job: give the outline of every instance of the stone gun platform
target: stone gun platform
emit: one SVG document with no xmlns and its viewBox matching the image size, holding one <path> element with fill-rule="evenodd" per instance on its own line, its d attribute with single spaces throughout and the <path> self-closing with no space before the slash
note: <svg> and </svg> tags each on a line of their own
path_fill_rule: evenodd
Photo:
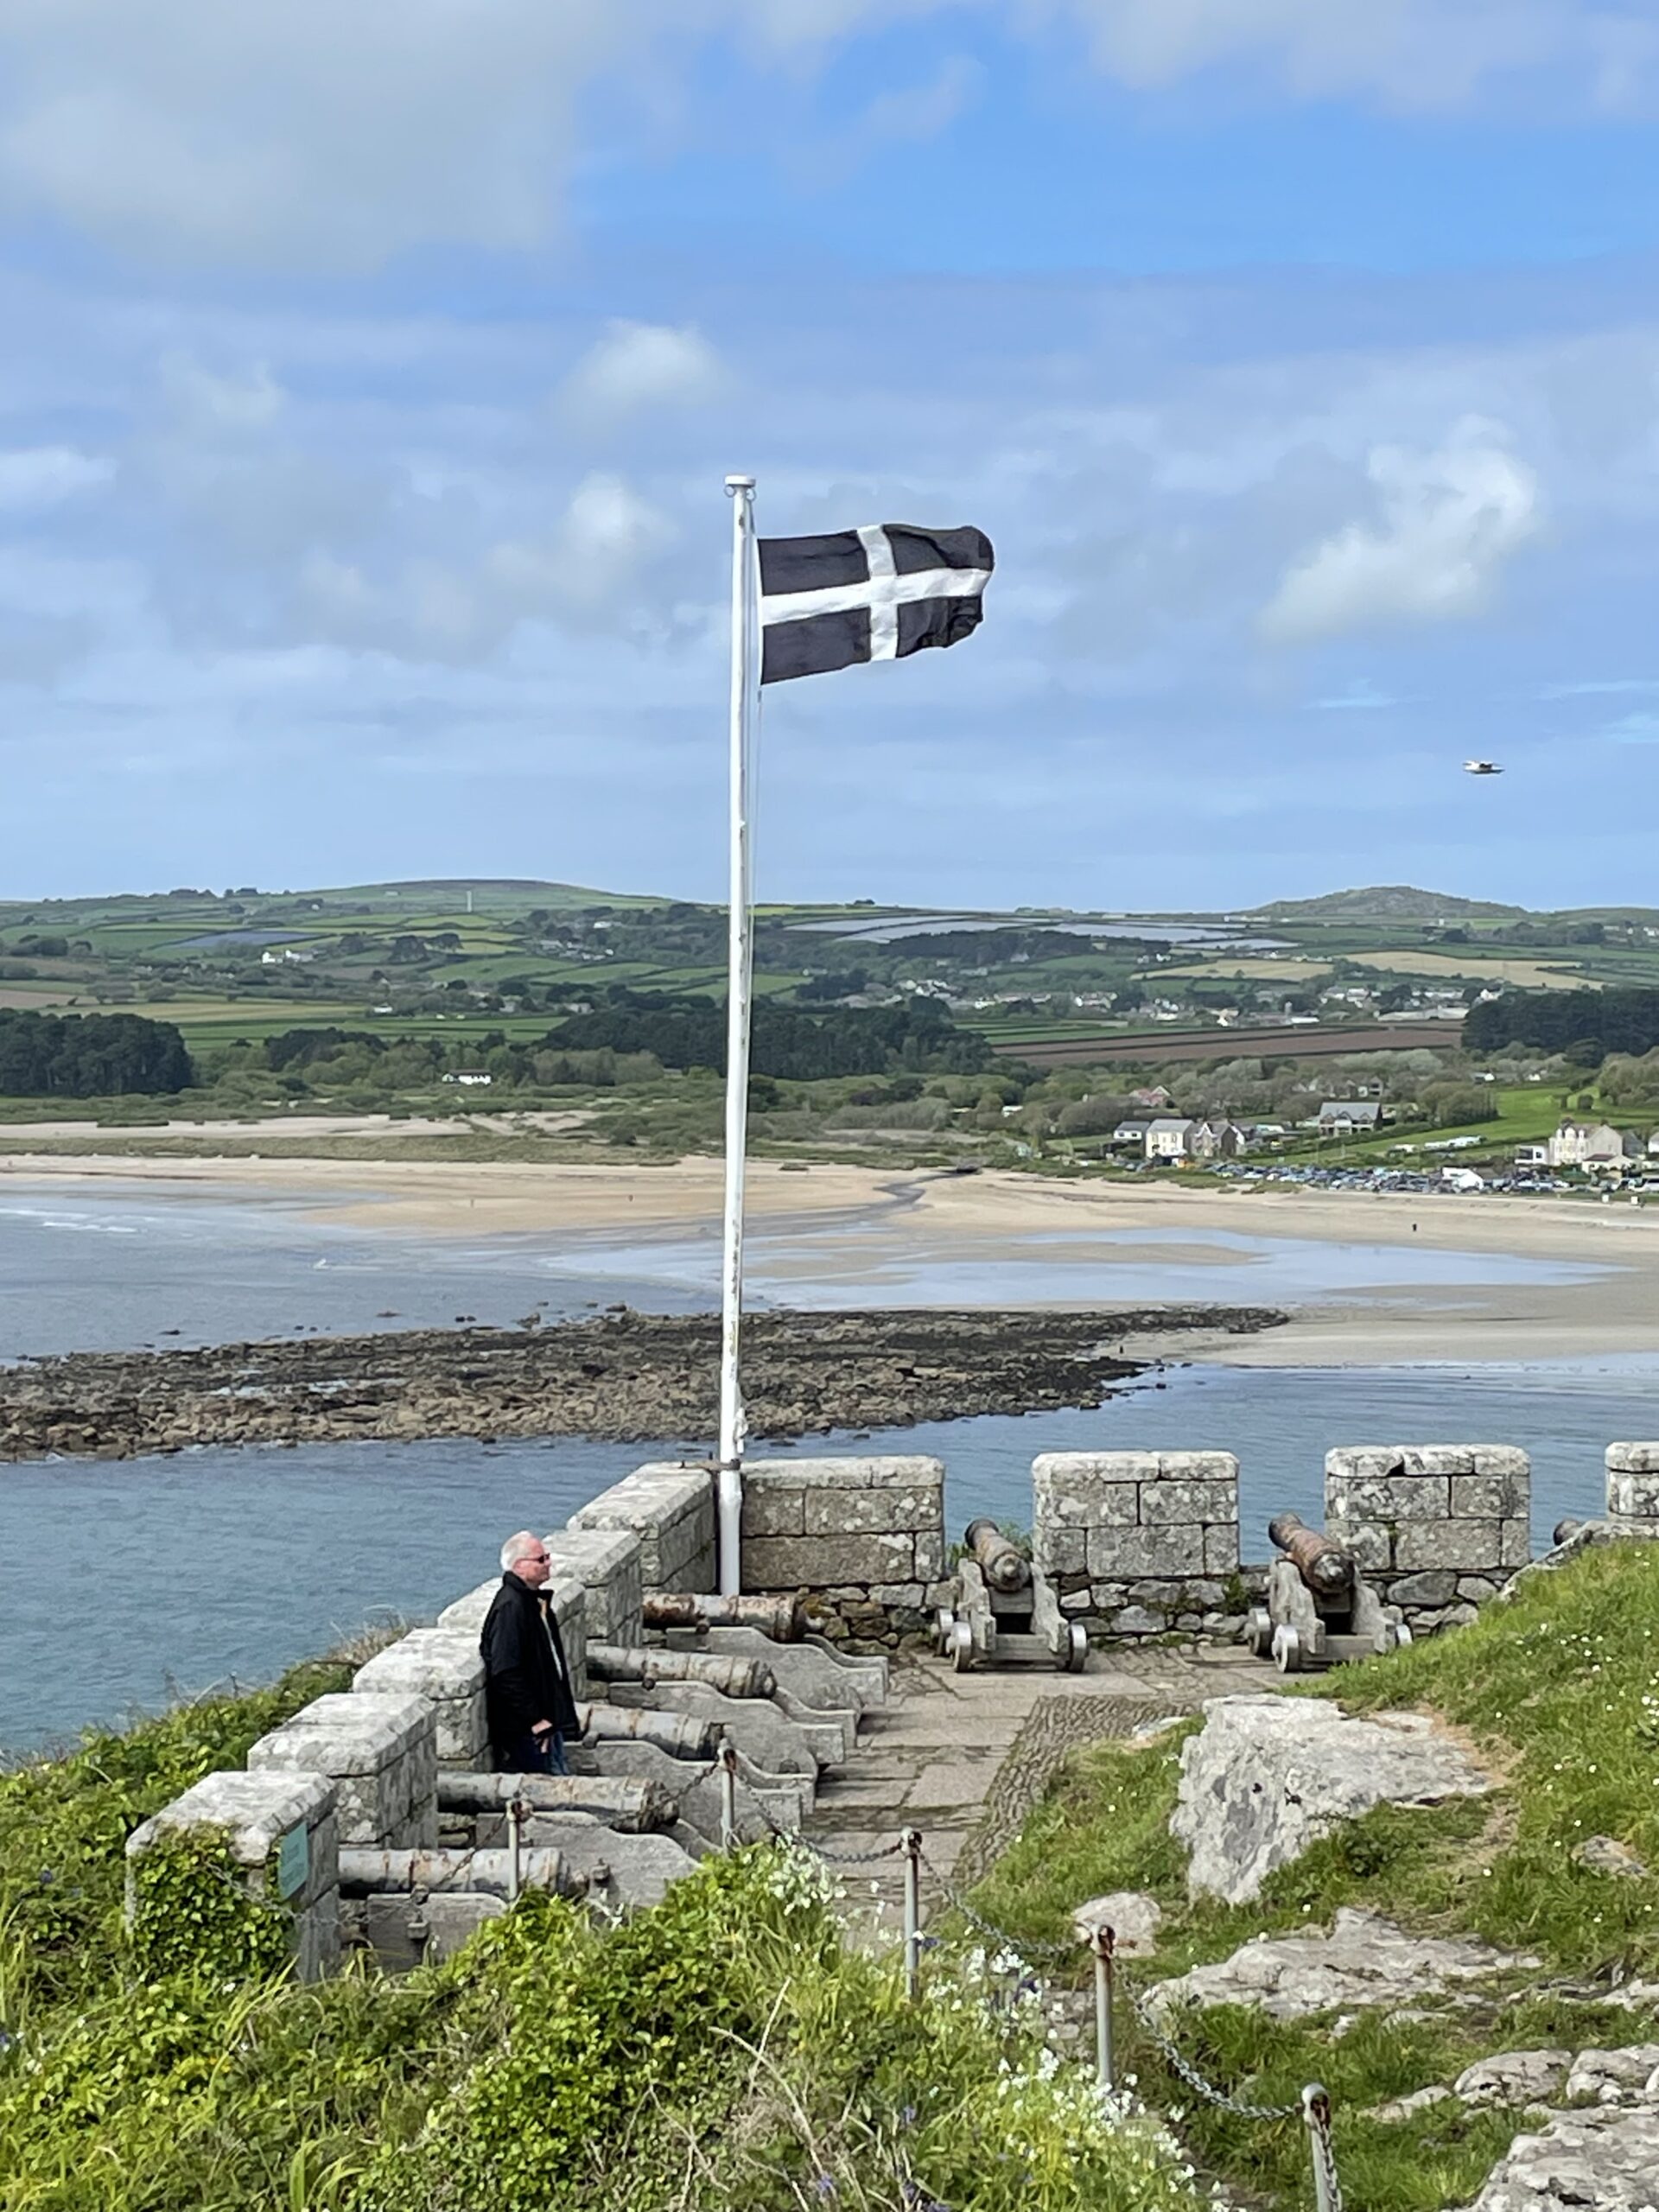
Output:
<svg viewBox="0 0 1659 2212">
<path fill-rule="evenodd" d="M 977 1880 L 1009 1841 L 1065 1756 L 1081 1745 L 1119 1735 L 1167 1714 L 1195 1710 L 1211 1697 L 1273 1688 L 1280 1678 L 1235 1643 L 1198 1643 L 1179 1647 L 1141 1646 L 1090 1652 L 1086 1669 L 1077 1675 L 1015 1671 L 957 1674 L 932 1656 L 899 1658 L 893 1665 L 887 1705 L 865 1715 L 857 1752 L 843 1767 L 820 1777 L 814 1809 L 801 1823 L 804 1835 L 838 1854 L 884 1850 L 904 1827 L 915 1827 L 923 1837 L 925 1918 L 948 1903 L 938 1878 L 963 1889 Z M 840 1866 L 854 1919 L 885 1936 L 898 1931 L 902 1909 L 901 1861 L 872 1858 L 867 1866 Z"/>
</svg>

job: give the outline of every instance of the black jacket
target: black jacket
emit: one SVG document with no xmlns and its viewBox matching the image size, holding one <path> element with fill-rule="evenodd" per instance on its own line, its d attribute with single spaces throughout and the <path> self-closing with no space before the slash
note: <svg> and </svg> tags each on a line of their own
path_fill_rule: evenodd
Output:
<svg viewBox="0 0 1659 2212">
<path fill-rule="evenodd" d="M 486 1669 L 488 1726 L 492 1749 L 499 1764 L 505 1759 L 537 1721 L 547 1719 L 567 1738 L 579 1733 L 569 1669 L 556 1620 L 544 1594 L 507 1571 L 481 1630 L 480 1649 Z"/>
</svg>

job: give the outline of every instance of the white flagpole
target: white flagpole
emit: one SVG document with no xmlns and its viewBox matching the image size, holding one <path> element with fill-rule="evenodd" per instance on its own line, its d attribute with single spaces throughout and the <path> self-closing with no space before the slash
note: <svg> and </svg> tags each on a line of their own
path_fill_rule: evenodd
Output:
<svg viewBox="0 0 1659 2212">
<path fill-rule="evenodd" d="M 746 1430 L 740 1380 L 744 1185 L 749 1067 L 752 959 L 752 880 L 747 798 L 748 757 L 759 696 L 756 562 L 753 517 L 754 478 L 728 474 L 725 487 L 734 504 L 730 685 L 730 800 L 728 1065 L 725 1123 L 725 1184 L 718 1488 L 719 1573 L 721 1594 L 738 1595 L 741 1588 L 741 1532 L 742 1495 L 741 1461 Z"/>
</svg>

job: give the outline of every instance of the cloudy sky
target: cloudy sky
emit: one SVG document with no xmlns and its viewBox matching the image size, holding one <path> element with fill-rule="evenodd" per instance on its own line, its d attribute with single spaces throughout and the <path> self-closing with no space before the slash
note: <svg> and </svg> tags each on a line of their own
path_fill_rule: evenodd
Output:
<svg viewBox="0 0 1659 2212">
<path fill-rule="evenodd" d="M 1385 880 L 1548 905 L 1658 899 L 1659 15 L 1649 0 L 5 0 L 0 29 L 0 895 L 466 874 L 533 875 L 711 898 L 723 887 L 727 470 L 758 475 L 761 529 L 777 534 L 886 519 L 983 526 L 1000 558 L 982 631 L 963 648 L 769 691 L 759 806 L 761 895 L 1210 908 Z M 1462 776 L 1471 754 L 1503 760 L 1501 780 Z"/>
</svg>

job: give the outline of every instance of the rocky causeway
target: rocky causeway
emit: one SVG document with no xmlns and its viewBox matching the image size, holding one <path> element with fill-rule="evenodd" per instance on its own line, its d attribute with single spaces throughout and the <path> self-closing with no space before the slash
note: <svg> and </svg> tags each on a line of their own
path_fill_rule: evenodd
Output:
<svg viewBox="0 0 1659 2212">
<path fill-rule="evenodd" d="M 0 1368 L 0 1461 L 72 1456 L 118 1459 L 210 1445 L 461 1436 L 486 1439 L 580 1435 L 622 1442 L 712 1437 L 716 1428 L 720 1327 L 717 1317 L 650 1314 L 620 1306 L 581 1321 L 507 1328 L 475 1326 L 239 1343 L 200 1350 L 54 1355 Z M 836 1430 L 1096 1406 L 1157 1358 L 1221 1335 L 1245 1335 L 1278 1326 L 1287 1317 L 1268 1307 L 1192 1306 L 1125 1310 L 770 1312 L 745 1318 L 744 1390 L 752 1435 L 777 1441 Z"/>
</svg>

